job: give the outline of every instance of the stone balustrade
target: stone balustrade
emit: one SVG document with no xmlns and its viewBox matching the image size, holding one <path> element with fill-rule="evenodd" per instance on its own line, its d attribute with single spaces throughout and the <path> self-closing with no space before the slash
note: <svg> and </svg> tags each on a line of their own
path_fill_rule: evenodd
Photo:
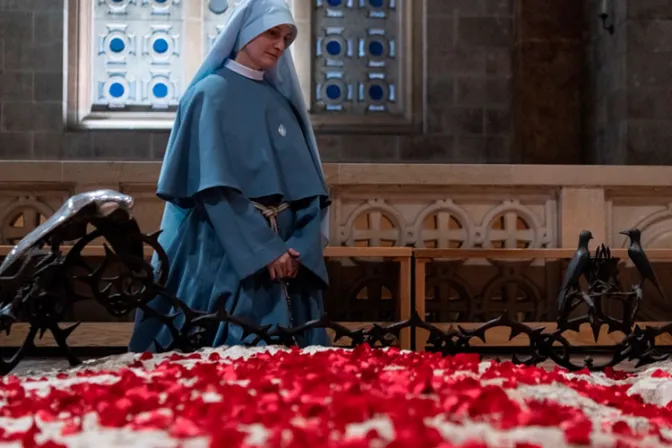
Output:
<svg viewBox="0 0 672 448">
<path fill-rule="evenodd" d="M 634 226 L 642 229 L 644 246 L 654 254 L 661 249 L 665 259 L 658 258 L 655 267 L 666 291 L 672 291 L 672 277 L 663 273 L 670 266 L 666 249 L 672 249 L 672 167 L 606 166 L 366 164 L 325 164 L 324 169 L 332 195 L 330 251 L 342 246 L 368 247 L 374 252 L 361 256 L 332 255 L 328 265 L 332 285 L 325 298 L 328 311 L 341 321 L 361 324 L 399 319 L 409 313 L 410 264 L 394 262 L 375 251 L 379 248 L 410 245 L 416 249 L 415 291 L 417 308 L 430 322 L 482 322 L 500 313 L 505 308 L 526 322 L 547 322 L 555 320 L 554 305 L 565 262 L 547 259 L 529 252 L 530 261 L 515 259 L 494 261 L 464 249 L 567 249 L 566 254 L 576 247 L 578 231 L 587 227 L 595 236 L 591 249 L 604 242 L 622 256 L 627 240 L 617 232 Z M 154 195 L 160 164 L 131 162 L 16 162 L 0 162 L 0 245 L 12 245 L 58 208 L 71 194 L 107 187 L 131 194 L 136 200 L 135 214 L 144 232 L 158 230 L 164 204 Z M 118 340 L 123 340 L 130 329 L 127 319 L 111 322 L 107 313 L 95 304 L 81 304 L 70 319 L 121 327 Z M 641 321 L 672 320 L 672 310 L 648 288 L 640 317 Z M 441 260 L 420 251 L 461 249 L 461 259 Z M 626 286 L 637 279 L 633 268 L 626 264 L 621 281 Z M 407 334 L 402 345 L 408 346 Z"/>
<path fill-rule="evenodd" d="M 642 230 L 645 247 L 672 248 L 672 167 L 620 166 L 478 165 L 410 164 L 324 164 L 325 172 L 334 202 L 331 213 L 331 242 L 337 246 L 411 246 L 421 248 L 514 248 L 575 247 L 578 231 L 584 228 L 592 230 L 596 243 L 603 242 L 613 247 L 623 247 L 626 239 L 617 232 L 636 225 Z M 0 244 L 12 244 L 61 205 L 66 198 L 75 193 L 100 188 L 116 189 L 136 197 L 136 216 L 145 232 L 156 230 L 160 222 L 163 205 L 154 193 L 161 164 L 153 162 L 120 162 L 2 161 L 0 165 Z"/>
</svg>

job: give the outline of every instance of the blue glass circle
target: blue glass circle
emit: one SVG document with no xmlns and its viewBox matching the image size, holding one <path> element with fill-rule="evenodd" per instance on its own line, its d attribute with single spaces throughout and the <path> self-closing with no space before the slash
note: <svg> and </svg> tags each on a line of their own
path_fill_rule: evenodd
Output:
<svg viewBox="0 0 672 448">
<path fill-rule="evenodd" d="M 326 48 L 327 52 L 331 55 L 336 55 L 340 54 L 341 50 L 341 44 L 337 41 L 331 41 L 327 43 Z"/>
<path fill-rule="evenodd" d="M 228 0 L 209 0 L 208 2 L 208 6 L 209 10 L 215 14 L 219 14 L 218 15 L 223 13 L 227 10 L 229 6 L 228 4 Z"/>
<path fill-rule="evenodd" d="M 119 98 L 123 96 L 125 92 L 125 88 L 122 83 L 116 82 L 115 82 L 110 85 L 109 89 L 109 93 L 112 97 L 117 98 Z"/>
<path fill-rule="evenodd" d="M 369 89 L 369 96 L 372 100 L 376 101 L 380 101 L 383 98 L 384 94 L 384 90 L 381 86 L 377 85 L 371 85 Z"/>
<path fill-rule="evenodd" d="M 341 96 L 341 89 L 339 86 L 335 85 L 329 85 L 326 89 L 326 93 L 327 97 L 333 100 L 339 99 Z"/>
<path fill-rule="evenodd" d="M 155 0 L 156 3 L 162 4 L 166 2 L 168 0 Z"/>
<path fill-rule="evenodd" d="M 342 2 L 342 0 L 327 0 L 327 3 L 329 6 L 336 7 L 340 6 Z"/>
<path fill-rule="evenodd" d="M 378 8 L 382 7 L 384 4 L 384 0 L 369 0 L 369 4 L 373 7 Z"/>
<path fill-rule="evenodd" d="M 369 43 L 369 53 L 373 56 L 380 56 L 382 55 L 384 51 L 384 47 L 382 43 L 378 41 L 373 41 Z"/>
<path fill-rule="evenodd" d="M 163 83 L 159 83 L 155 84 L 152 90 L 153 93 L 156 98 L 164 98 L 167 96 L 168 92 L 168 87 Z"/>
<path fill-rule="evenodd" d="M 163 38 L 159 38 L 154 41 L 153 46 L 153 50 L 157 53 L 161 54 L 166 52 L 167 51 L 169 46 L 167 41 Z"/>
<path fill-rule="evenodd" d="M 111 51 L 117 53 L 122 52 L 125 48 L 125 43 L 122 38 L 114 37 L 109 43 L 109 47 Z"/>
</svg>

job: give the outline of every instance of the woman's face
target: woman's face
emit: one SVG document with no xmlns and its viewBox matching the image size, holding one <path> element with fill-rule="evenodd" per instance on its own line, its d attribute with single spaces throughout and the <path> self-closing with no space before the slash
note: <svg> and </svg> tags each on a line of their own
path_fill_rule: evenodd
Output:
<svg viewBox="0 0 672 448">
<path fill-rule="evenodd" d="M 294 29 L 288 25 L 280 25 L 268 30 L 255 38 L 244 47 L 239 56 L 247 56 L 242 58 L 236 58 L 237 60 L 250 68 L 258 70 L 267 70 L 273 68 L 291 42 L 293 37 Z"/>
</svg>

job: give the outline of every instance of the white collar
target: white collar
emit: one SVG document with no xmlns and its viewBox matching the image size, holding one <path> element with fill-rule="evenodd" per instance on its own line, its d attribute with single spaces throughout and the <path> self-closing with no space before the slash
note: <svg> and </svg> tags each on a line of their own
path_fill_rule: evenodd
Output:
<svg viewBox="0 0 672 448">
<path fill-rule="evenodd" d="M 228 59 L 225 64 L 227 68 L 236 73 L 253 80 L 262 81 L 264 78 L 264 72 L 255 70 L 243 65 L 232 59 Z"/>
</svg>

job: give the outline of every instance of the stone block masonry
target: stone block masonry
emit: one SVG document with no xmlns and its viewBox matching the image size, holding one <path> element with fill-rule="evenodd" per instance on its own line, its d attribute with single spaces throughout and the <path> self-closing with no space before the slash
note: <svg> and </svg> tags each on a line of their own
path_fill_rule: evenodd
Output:
<svg viewBox="0 0 672 448">
<path fill-rule="evenodd" d="M 665 0 L 609 0 L 610 13 L 617 30 L 613 36 L 602 30 L 598 18 L 600 0 L 416 0 L 423 2 L 423 79 L 413 88 L 423 93 L 423 127 L 414 133 L 363 134 L 339 133 L 317 135 L 325 162 L 388 163 L 392 162 L 429 163 L 672 164 L 672 153 L 668 149 L 672 103 L 672 2 Z M 0 159 L 148 161 L 162 159 L 168 137 L 168 131 L 67 131 L 63 121 L 65 0 L 0 0 Z"/>
<path fill-rule="evenodd" d="M 481 163 L 510 161 L 511 141 L 510 109 L 511 85 L 512 0 L 481 0 L 477 1 L 429 0 L 425 8 L 425 82 L 413 87 L 424 92 L 425 110 L 424 130 L 412 135 L 368 135 L 334 134 L 317 136 L 325 161 L 365 162 L 458 162 Z M 168 137 L 167 131 L 66 131 L 63 122 L 64 0 L 0 0 L 0 159 L 105 160 L 161 160 Z"/>
</svg>

